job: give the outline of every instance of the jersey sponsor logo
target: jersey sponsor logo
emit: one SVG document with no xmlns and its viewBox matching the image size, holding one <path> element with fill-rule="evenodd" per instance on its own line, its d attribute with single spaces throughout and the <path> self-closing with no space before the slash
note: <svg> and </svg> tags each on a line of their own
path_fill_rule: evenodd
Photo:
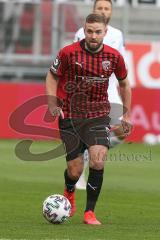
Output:
<svg viewBox="0 0 160 240">
<path fill-rule="evenodd" d="M 80 79 L 85 81 L 88 82 L 101 82 L 102 83 L 109 80 L 109 79 L 103 76 L 99 77 L 85 76 L 76 75 L 75 78 L 75 79 L 79 79 L 80 77 Z"/>
<path fill-rule="evenodd" d="M 109 70 L 110 66 L 110 64 L 111 64 L 109 60 L 104 61 L 102 63 L 102 67 L 104 71 L 105 71 Z"/>
</svg>

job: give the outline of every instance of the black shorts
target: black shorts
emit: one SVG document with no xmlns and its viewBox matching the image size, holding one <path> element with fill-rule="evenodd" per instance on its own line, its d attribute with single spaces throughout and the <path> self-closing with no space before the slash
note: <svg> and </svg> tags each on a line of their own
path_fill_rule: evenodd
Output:
<svg viewBox="0 0 160 240">
<path fill-rule="evenodd" d="M 61 138 L 65 148 L 66 154 L 66 160 L 69 161 L 74 159 L 83 154 L 83 152 L 91 146 L 96 145 L 103 145 L 108 147 L 109 149 L 109 131 L 110 125 L 109 127 L 110 118 L 107 116 L 102 116 L 104 117 L 100 117 L 88 119 L 59 119 L 59 126 Z"/>
</svg>

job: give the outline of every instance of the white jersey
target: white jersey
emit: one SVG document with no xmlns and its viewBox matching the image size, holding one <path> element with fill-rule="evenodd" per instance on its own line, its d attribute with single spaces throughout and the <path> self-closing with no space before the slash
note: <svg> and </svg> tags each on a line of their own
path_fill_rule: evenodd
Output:
<svg viewBox="0 0 160 240">
<path fill-rule="evenodd" d="M 125 60 L 125 52 L 123 36 L 122 32 L 120 30 L 108 25 L 108 29 L 103 41 L 103 43 L 119 51 L 124 58 Z M 118 82 L 114 74 L 112 74 L 109 81 L 108 94 L 109 102 L 112 103 L 117 103 L 122 104 L 121 99 L 119 95 L 117 87 L 118 83 Z M 80 41 L 81 40 L 85 38 L 84 32 L 84 28 L 80 28 L 76 33 L 75 35 L 74 42 Z"/>
</svg>

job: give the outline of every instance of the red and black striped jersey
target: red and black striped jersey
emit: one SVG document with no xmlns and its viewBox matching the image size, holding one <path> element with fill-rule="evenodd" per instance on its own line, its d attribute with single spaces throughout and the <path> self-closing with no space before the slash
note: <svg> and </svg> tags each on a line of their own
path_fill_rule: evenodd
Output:
<svg viewBox="0 0 160 240">
<path fill-rule="evenodd" d="M 109 82 L 109 78 L 113 72 L 114 72 L 119 82 L 127 77 L 127 72 L 123 57 L 118 51 L 104 44 L 100 52 L 94 53 L 89 52 L 85 48 L 85 40 L 82 41 L 74 43 L 61 49 L 57 57 L 52 64 L 50 70 L 53 74 L 58 76 L 58 83 L 57 96 L 63 101 L 63 105 L 62 109 L 64 113 L 65 118 L 94 118 L 106 115 L 108 115 L 110 110 L 110 103 L 109 105 L 107 90 Z"/>
</svg>

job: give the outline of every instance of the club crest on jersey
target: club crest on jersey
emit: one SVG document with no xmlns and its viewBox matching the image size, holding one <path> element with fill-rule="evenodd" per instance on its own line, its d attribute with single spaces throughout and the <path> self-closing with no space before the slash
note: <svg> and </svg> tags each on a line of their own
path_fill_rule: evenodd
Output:
<svg viewBox="0 0 160 240">
<path fill-rule="evenodd" d="M 103 70 L 105 71 L 109 70 L 110 66 L 110 61 L 108 60 L 104 61 L 102 63 Z"/>
</svg>

